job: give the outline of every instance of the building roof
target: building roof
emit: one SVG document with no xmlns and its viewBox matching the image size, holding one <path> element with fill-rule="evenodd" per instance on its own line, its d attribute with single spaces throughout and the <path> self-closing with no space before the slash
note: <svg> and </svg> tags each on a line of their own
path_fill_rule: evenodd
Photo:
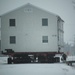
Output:
<svg viewBox="0 0 75 75">
<path fill-rule="evenodd" d="M 28 3 L 24 5 L 15 9 L 4 14 L 0 16 L 1 17 L 7 14 L 19 9 L 23 7 L 28 6 L 35 7 L 37 9 L 41 10 L 45 12 L 56 16 L 60 18 L 63 22 L 65 22 L 59 17 L 61 16 L 59 16 L 56 14 L 49 11 L 43 9 L 39 7 L 33 5 L 29 3 Z"/>
</svg>

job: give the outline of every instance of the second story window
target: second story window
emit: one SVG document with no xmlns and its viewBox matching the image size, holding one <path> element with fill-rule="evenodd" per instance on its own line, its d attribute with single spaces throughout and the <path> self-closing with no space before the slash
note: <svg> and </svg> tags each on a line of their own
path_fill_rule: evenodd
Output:
<svg viewBox="0 0 75 75">
<path fill-rule="evenodd" d="M 42 21 L 42 26 L 48 26 L 48 18 L 43 18 Z"/>
<path fill-rule="evenodd" d="M 15 19 L 9 19 L 9 26 L 15 26 Z"/>
</svg>

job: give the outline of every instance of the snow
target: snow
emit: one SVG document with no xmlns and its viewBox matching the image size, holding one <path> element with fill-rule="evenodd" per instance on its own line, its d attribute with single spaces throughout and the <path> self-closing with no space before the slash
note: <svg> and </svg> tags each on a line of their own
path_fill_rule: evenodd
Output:
<svg viewBox="0 0 75 75">
<path fill-rule="evenodd" d="M 32 63 L 34 64 L 29 63 L 31 64 L 7 64 L 6 59 L 8 58 L 6 57 L 0 57 L 0 75 L 75 75 L 75 68 L 67 65 L 64 63 L 53 63 L 55 64 L 51 63 L 53 64 L 49 63 L 46 63 L 42 64 L 44 63 L 39 64 L 35 63 L 36 64 Z"/>
<path fill-rule="evenodd" d="M 7 63 L 7 58 L 9 57 L 5 56 L 7 57 L 3 56 L 5 57 L 0 57 L 0 64 L 3 63 Z"/>
<path fill-rule="evenodd" d="M 67 61 L 75 61 L 75 56 L 68 56 L 67 59 Z"/>
</svg>

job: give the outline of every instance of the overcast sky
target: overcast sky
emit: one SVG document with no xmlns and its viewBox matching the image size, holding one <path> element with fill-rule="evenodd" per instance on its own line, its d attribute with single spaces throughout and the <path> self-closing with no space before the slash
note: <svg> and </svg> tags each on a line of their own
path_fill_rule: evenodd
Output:
<svg viewBox="0 0 75 75">
<path fill-rule="evenodd" d="M 19 7 L 28 3 L 30 3 L 41 8 L 54 13 L 60 16 L 64 21 L 64 40 L 67 44 L 67 41 L 69 43 L 73 43 L 75 32 L 75 0 L 0 0 L 0 16 L 3 14 L 8 12 L 14 9 Z"/>
</svg>

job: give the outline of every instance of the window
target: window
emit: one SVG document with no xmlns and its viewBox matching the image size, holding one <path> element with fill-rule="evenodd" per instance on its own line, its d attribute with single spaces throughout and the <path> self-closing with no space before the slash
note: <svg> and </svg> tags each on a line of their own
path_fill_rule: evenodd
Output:
<svg viewBox="0 0 75 75">
<path fill-rule="evenodd" d="M 48 26 L 48 20 L 49 19 L 46 18 L 42 19 L 42 26 Z"/>
<path fill-rule="evenodd" d="M 9 19 L 9 25 L 11 26 L 15 26 L 15 19 Z"/>
<path fill-rule="evenodd" d="M 43 36 L 42 39 L 43 44 L 44 43 L 48 43 L 48 36 Z"/>
<path fill-rule="evenodd" d="M 14 36 L 10 36 L 10 44 L 15 44 L 16 42 L 16 37 Z"/>
</svg>

